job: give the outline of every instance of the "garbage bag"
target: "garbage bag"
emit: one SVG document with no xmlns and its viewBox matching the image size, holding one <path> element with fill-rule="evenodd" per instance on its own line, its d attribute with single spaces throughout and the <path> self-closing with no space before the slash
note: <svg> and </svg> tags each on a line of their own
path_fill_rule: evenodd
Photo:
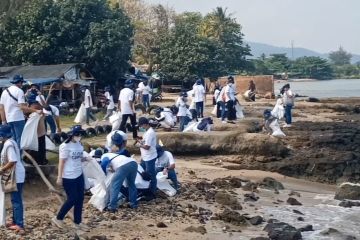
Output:
<svg viewBox="0 0 360 240">
<path fill-rule="evenodd" d="M 281 138 L 286 136 L 282 130 L 281 131 L 280 126 L 277 119 L 275 119 L 269 126 L 272 130 L 272 136 Z"/>
<path fill-rule="evenodd" d="M 52 150 L 52 151 L 56 150 L 56 146 L 54 142 L 47 136 L 45 137 L 46 145 L 46 150 Z"/>
<path fill-rule="evenodd" d="M 243 111 L 241 106 L 238 101 L 235 106 L 236 114 L 237 119 L 243 119 L 244 117 Z"/>
<path fill-rule="evenodd" d="M 157 179 L 157 188 L 161 191 L 165 193 L 166 195 L 171 197 L 175 195 L 176 194 L 176 190 L 171 186 L 167 178 L 167 175 L 165 175 L 161 172 L 159 172 L 156 177 Z"/>
<path fill-rule="evenodd" d="M 37 113 L 32 113 L 26 123 L 23 130 L 21 138 L 21 144 L 20 142 L 21 149 L 25 150 L 29 150 L 38 151 L 38 141 L 37 130 L 39 122 L 41 118 L 41 116 Z"/>
<path fill-rule="evenodd" d="M 74 120 L 74 122 L 80 124 L 86 122 L 86 110 L 84 104 L 81 104 L 81 105 L 76 116 Z"/>
<path fill-rule="evenodd" d="M 184 132 L 193 132 L 194 130 L 194 128 L 196 128 L 198 124 L 197 122 L 190 122 L 187 126 L 183 131 Z"/>
<path fill-rule="evenodd" d="M 120 126 L 122 117 L 122 114 L 119 112 L 113 112 L 113 113 L 109 118 L 109 122 L 111 123 L 112 127 L 112 131 L 118 130 Z"/>
<path fill-rule="evenodd" d="M 82 165 L 83 173 L 86 178 L 90 178 L 95 180 L 96 183 L 100 183 L 104 181 L 105 181 L 106 177 L 104 172 L 102 171 L 101 167 L 98 162 L 94 159 L 92 158 L 88 158 L 88 160 L 83 162 L 82 161 Z"/>
<path fill-rule="evenodd" d="M 111 181 L 114 175 L 113 173 L 108 173 L 108 174 L 105 179 L 105 180 L 97 184 L 92 188 L 90 190 L 93 195 L 92 196 L 89 201 L 89 205 L 90 204 L 100 211 L 102 212 L 105 208 L 107 205 L 107 204 L 109 197 L 109 187 L 111 183 Z"/>
<path fill-rule="evenodd" d="M 5 199 L 5 194 L 2 190 L 2 184 L 0 184 L 0 226 L 5 226 L 6 224 L 6 216 Z M 1 176 L 0 178 L 1 180 Z"/>
<path fill-rule="evenodd" d="M 284 117 L 285 113 L 285 111 L 282 101 L 282 99 L 278 99 L 276 103 L 276 104 L 271 112 L 271 115 L 276 118 L 280 120 Z"/>
</svg>

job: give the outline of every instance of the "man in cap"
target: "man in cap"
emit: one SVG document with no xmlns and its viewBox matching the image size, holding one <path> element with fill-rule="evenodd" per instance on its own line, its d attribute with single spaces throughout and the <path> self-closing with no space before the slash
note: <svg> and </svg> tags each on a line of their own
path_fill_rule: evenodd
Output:
<svg viewBox="0 0 360 240">
<path fill-rule="evenodd" d="M 121 112 L 122 116 L 122 120 L 120 126 L 120 130 L 124 132 L 126 132 L 126 128 L 125 128 L 128 118 L 130 118 L 131 123 L 133 131 L 133 138 L 136 139 L 137 137 L 136 120 L 136 116 L 134 103 L 135 99 L 135 94 L 133 90 L 134 84 L 133 80 L 129 79 L 125 81 L 125 83 L 124 87 L 120 92 L 118 102 L 118 110 Z"/>
<path fill-rule="evenodd" d="M 94 121 L 96 126 L 98 122 L 96 118 L 93 114 L 92 111 L 93 103 L 90 91 L 88 87 L 87 86 L 83 86 L 82 85 L 81 90 L 84 96 L 84 101 L 83 103 L 86 110 L 86 124 L 89 125 L 90 125 L 90 119 Z"/>
<path fill-rule="evenodd" d="M 0 113 L 3 125 L 7 124 L 11 127 L 12 135 L 13 133 L 13 138 L 17 143 L 20 148 L 21 137 L 25 124 L 24 112 L 29 113 L 36 112 L 42 115 L 42 110 L 38 110 L 29 108 L 25 102 L 25 98 L 23 90 L 21 89 L 25 81 L 21 75 L 15 75 L 11 81 L 12 85 L 8 88 L 4 89 L 1 95 L 0 102 Z"/>
<path fill-rule="evenodd" d="M 193 87 L 194 101 L 196 105 L 197 117 L 199 118 L 203 118 L 204 105 L 205 95 L 205 89 L 203 85 L 202 86 L 202 81 L 199 79 L 198 79 Z"/>
</svg>

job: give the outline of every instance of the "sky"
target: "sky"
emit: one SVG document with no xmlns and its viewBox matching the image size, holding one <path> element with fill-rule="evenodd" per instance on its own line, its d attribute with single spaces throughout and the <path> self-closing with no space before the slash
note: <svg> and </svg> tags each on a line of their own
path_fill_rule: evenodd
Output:
<svg viewBox="0 0 360 240">
<path fill-rule="evenodd" d="M 264 43 L 282 47 L 291 47 L 291 41 L 294 41 L 294 47 L 304 47 L 322 53 L 326 53 L 336 50 L 341 46 L 346 50 L 353 53 L 360 54 L 360 0 L 145 0 L 145 2 L 152 3 L 160 3 L 174 8 L 177 12 L 192 11 L 197 11 L 205 14 L 220 6 L 228 9 L 227 11 L 237 18 L 238 22 L 242 25 L 246 41 L 250 41 Z"/>
</svg>

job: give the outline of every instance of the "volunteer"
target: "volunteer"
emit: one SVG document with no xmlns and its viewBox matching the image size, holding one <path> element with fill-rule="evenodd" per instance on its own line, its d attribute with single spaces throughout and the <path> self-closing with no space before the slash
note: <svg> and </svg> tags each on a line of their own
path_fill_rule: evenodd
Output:
<svg viewBox="0 0 360 240">
<path fill-rule="evenodd" d="M 98 122 L 96 118 L 93 114 L 92 111 L 93 103 L 91 94 L 89 89 L 87 86 L 83 86 L 82 85 L 81 90 L 84 96 L 84 99 L 83 104 L 86 110 L 86 124 L 89 125 L 90 125 L 90 119 L 94 121 L 96 126 Z"/>
<path fill-rule="evenodd" d="M 256 92 L 256 86 L 253 80 L 252 79 L 249 83 L 249 87 L 248 88 L 249 92 L 248 96 L 251 101 L 255 102 Z"/>
<path fill-rule="evenodd" d="M 114 100 L 113 97 L 113 93 L 114 95 L 112 88 L 110 86 L 106 86 L 108 87 L 105 87 L 105 93 L 107 109 L 106 115 L 104 116 L 103 121 L 105 121 L 109 119 L 109 118 L 112 114 L 115 108 Z"/>
<path fill-rule="evenodd" d="M 133 138 L 135 139 L 137 138 L 136 117 L 135 109 L 134 104 L 134 100 L 135 95 L 133 90 L 134 84 L 133 80 L 129 79 L 125 81 L 125 83 L 124 88 L 120 91 L 118 105 L 118 109 L 121 113 L 122 114 L 122 118 L 120 126 L 120 130 L 124 132 L 126 132 L 126 124 L 129 117 L 131 122 L 133 133 Z"/>
<path fill-rule="evenodd" d="M 187 103 L 187 98 L 188 96 L 186 92 L 183 92 L 179 95 L 181 96 L 177 99 L 176 106 L 178 108 L 178 112 L 177 116 L 179 117 L 179 131 L 182 132 L 187 124 L 188 124 L 190 120 L 188 116 L 188 111 L 186 103 Z"/>
<path fill-rule="evenodd" d="M 285 84 L 287 85 L 284 85 L 281 91 L 281 93 L 283 97 L 283 103 L 285 107 L 285 120 L 286 124 L 282 127 L 291 127 L 292 121 L 292 114 L 291 112 L 294 105 L 295 94 L 290 90 L 290 84 Z"/>
<path fill-rule="evenodd" d="M 112 141 L 111 138 L 115 133 L 119 133 L 123 138 L 125 142 L 125 147 L 127 143 L 128 138 L 127 135 L 127 134 L 120 130 L 116 130 L 111 132 L 106 136 L 106 144 L 105 148 L 106 148 L 108 152 L 111 152 Z"/>
<path fill-rule="evenodd" d="M 199 118 L 203 118 L 204 105 L 205 97 L 205 89 L 203 85 L 202 86 L 202 81 L 199 79 L 198 79 L 193 87 L 193 93 L 194 101 L 196 105 L 197 117 Z"/>
<path fill-rule="evenodd" d="M 141 165 L 148 174 L 150 174 L 151 178 L 150 183 L 150 190 L 154 198 L 156 197 L 157 184 L 155 164 L 157 157 L 156 144 L 157 146 L 157 138 L 156 134 L 154 130 L 149 124 L 149 120 L 145 117 L 141 117 L 138 124 L 140 129 L 140 131 L 145 131 L 144 135 L 143 136 L 141 140 L 140 137 L 137 141 L 139 147 L 140 147 L 142 162 L 141 160 Z"/>
<path fill-rule="evenodd" d="M 148 84 L 148 80 L 146 79 L 141 82 L 140 83 L 138 87 L 141 93 L 143 106 L 144 106 L 147 112 L 150 107 L 150 95 L 151 89 L 149 85 Z"/>
<path fill-rule="evenodd" d="M 118 207 L 118 197 L 122 186 L 125 180 L 126 180 L 128 188 L 128 193 L 130 205 L 131 208 L 137 208 L 137 189 L 135 185 L 135 178 L 136 180 L 138 166 L 135 160 L 132 158 L 121 155 L 121 153 L 125 146 L 124 144 L 125 142 L 121 135 L 116 132 L 112 137 L 112 152 L 115 153 L 115 157 L 112 157 L 108 166 L 115 172 L 110 185 L 110 201 L 108 205 L 108 211 L 112 212 L 116 212 Z"/>
<path fill-rule="evenodd" d="M 8 88 L 4 89 L 1 95 L 0 102 L 0 113 L 3 125 L 8 124 L 11 128 L 13 139 L 17 142 L 19 149 L 20 147 L 21 137 L 25 124 L 24 112 L 29 113 L 36 112 L 40 114 L 42 113 L 42 111 L 29 108 L 25 102 L 24 91 L 21 89 L 23 84 L 25 81 L 21 75 L 16 75 L 10 81 L 13 85 Z"/>
<path fill-rule="evenodd" d="M 173 156 L 171 152 L 167 151 L 166 151 L 159 145 L 157 145 L 156 148 L 157 153 L 156 168 L 156 172 L 163 172 L 163 174 L 168 176 L 168 177 L 172 182 L 174 186 L 175 190 L 178 190 L 178 185 L 177 176 L 175 170 L 175 161 Z"/>
<path fill-rule="evenodd" d="M 52 105 L 48 105 L 47 107 L 44 107 L 43 111 L 45 115 L 46 122 L 50 127 L 50 136 L 53 138 L 56 132 L 57 133 L 61 133 L 60 117 L 60 113 L 58 108 Z M 46 129 L 47 132 L 47 125 L 45 125 Z"/>
<path fill-rule="evenodd" d="M 59 146 L 59 162 L 58 171 L 57 184 L 63 186 L 67 196 L 67 199 L 56 216 L 52 220 L 53 224 L 60 228 L 64 228 L 64 218 L 71 208 L 74 208 L 74 226 L 76 230 L 88 231 L 88 227 L 82 223 L 82 212 L 84 196 L 84 178 L 82 169 L 83 153 L 84 148 L 81 143 L 81 137 L 85 132 L 80 125 L 75 125 L 70 130 L 68 139 Z"/>
<path fill-rule="evenodd" d="M 171 131 L 171 128 L 175 126 L 176 119 L 173 114 L 171 110 L 172 109 L 159 107 L 160 108 L 156 109 L 155 116 L 155 118 L 166 131 Z"/>
<path fill-rule="evenodd" d="M 219 114 L 221 117 L 221 119 L 222 123 L 226 123 L 225 119 L 226 117 L 226 111 L 225 98 L 225 94 L 226 86 L 224 87 L 222 87 L 218 96 L 217 97 L 217 105 Z"/>
<path fill-rule="evenodd" d="M 23 165 L 21 160 L 20 151 L 17 144 L 12 137 L 12 130 L 10 126 L 6 125 L 0 125 L 0 141 L 2 142 L 3 146 L 1 153 L 1 163 L 0 174 L 2 179 L 6 175 L 8 176 L 12 168 L 15 168 L 15 178 L 17 190 L 12 192 L 11 193 L 11 199 L 13 215 L 12 223 L 7 224 L 8 229 L 13 230 L 21 234 L 24 234 L 24 215 L 22 195 L 23 187 L 25 179 L 25 169 Z"/>
<path fill-rule="evenodd" d="M 231 76 L 229 76 L 228 79 L 228 83 L 224 90 L 226 107 L 227 109 L 227 114 L 228 122 L 230 123 L 234 123 L 234 120 L 236 120 L 235 102 L 235 98 L 236 92 L 234 86 L 234 78 Z"/>
</svg>

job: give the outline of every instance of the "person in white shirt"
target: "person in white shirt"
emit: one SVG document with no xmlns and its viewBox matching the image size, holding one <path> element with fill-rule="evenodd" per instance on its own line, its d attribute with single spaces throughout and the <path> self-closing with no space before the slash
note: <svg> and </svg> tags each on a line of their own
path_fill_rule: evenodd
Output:
<svg viewBox="0 0 360 240">
<path fill-rule="evenodd" d="M 57 215 L 52 219 L 52 223 L 61 228 L 65 227 L 63 221 L 66 215 L 71 210 L 69 209 L 74 208 L 74 225 L 76 230 L 88 231 L 88 227 L 82 223 L 82 212 L 84 197 L 84 179 L 82 167 L 82 161 L 84 161 L 83 154 L 84 149 L 81 143 L 81 137 L 86 132 L 81 127 L 81 125 L 74 125 L 69 133 L 69 138 L 59 146 L 59 161 L 57 183 L 59 186 L 63 186 L 67 196 L 67 200 L 62 206 Z"/>
<path fill-rule="evenodd" d="M 140 89 L 142 97 L 142 102 L 146 110 L 148 110 L 150 107 L 150 95 L 151 89 L 149 85 L 148 84 L 148 79 L 141 81 L 138 87 Z"/>
<path fill-rule="evenodd" d="M 12 222 L 7 225 L 8 229 L 13 230 L 19 233 L 24 233 L 24 213 L 22 197 L 22 192 L 25 179 L 25 169 L 22 163 L 19 147 L 12 137 L 11 127 L 7 125 L 0 125 L 0 141 L 2 142 L 3 146 L 1 153 L 1 161 L 0 176 L 8 176 L 10 171 L 15 167 L 15 178 L 17 187 L 16 191 L 11 192 L 11 201 L 12 205 L 13 217 Z"/>
<path fill-rule="evenodd" d="M 291 127 L 292 121 L 292 115 L 291 111 L 294 105 L 295 94 L 290 90 L 290 84 L 285 84 L 281 90 L 281 93 L 283 97 L 283 103 L 285 107 L 285 120 L 286 124 L 282 127 Z"/>
<path fill-rule="evenodd" d="M 159 107 L 160 108 L 156 109 L 155 116 L 155 118 L 165 130 L 169 131 L 175 126 L 176 120 L 171 110 L 172 109 Z"/>
<path fill-rule="evenodd" d="M 91 94 L 89 88 L 86 86 L 82 86 L 82 88 L 81 89 L 84 96 L 84 99 L 83 104 L 86 110 L 86 124 L 89 125 L 90 125 L 90 119 L 95 122 L 95 125 L 97 125 L 97 120 L 95 116 L 93 115 L 92 111 L 93 103 Z"/>
<path fill-rule="evenodd" d="M 11 127 L 13 138 L 17 143 L 20 149 L 21 136 L 25 125 L 25 121 L 24 112 L 27 113 L 38 112 L 36 113 L 42 114 L 42 110 L 37 110 L 29 108 L 26 103 L 24 93 L 22 89 L 23 84 L 25 81 L 21 75 L 15 75 L 11 81 L 10 81 L 13 85 L 8 88 L 4 89 L 1 95 L 0 102 L 0 112 L 2 123 L 3 125 L 7 124 Z"/>
<path fill-rule="evenodd" d="M 135 100 L 135 94 L 133 90 L 132 90 L 134 86 L 134 82 L 130 79 L 129 79 L 125 81 L 125 83 L 124 88 L 120 91 L 118 105 L 118 110 L 121 112 L 122 116 L 122 120 L 120 126 L 120 130 L 124 132 L 126 132 L 126 125 L 128 118 L 130 118 L 131 126 L 132 124 L 133 134 L 133 138 L 135 139 L 137 138 L 136 117 L 134 102 Z"/>
<path fill-rule="evenodd" d="M 107 110 L 106 114 L 103 119 L 105 121 L 109 119 L 109 118 L 112 114 L 114 110 L 115 106 L 114 100 L 113 97 L 113 91 L 111 87 L 110 86 L 106 86 L 108 87 L 105 87 L 105 94 L 104 94 L 106 98 L 107 104 Z"/>
<path fill-rule="evenodd" d="M 202 86 L 202 81 L 199 79 L 198 79 L 193 87 L 193 89 L 194 101 L 196 105 L 197 117 L 199 118 L 203 118 L 204 105 L 205 95 L 205 89 L 203 85 Z"/>
<path fill-rule="evenodd" d="M 236 90 L 235 92 L 234 83 L 234 78 L 231 76 L 229 76 L 228 79 L 228 83 L 224 90 L 225 92 L 225 99 L 226 107 L 228 111 L 227 118 L 228 118 L 228 122 L 233 123 L 235 123 L 232 121 L 236 120 L 235 100 Z"/>
<path fill-rule="evenodd" d="M 177 100 L 176 105 L 177 108 L 178 106 L 178 112 L 177 116 L 179 117 L 179 131 L 182 132 L 187 124 L 191 121 L 190 120 L 188 116 L 188 109 L 186 104 L 187 102 L 187 98 L 188 96 L 186 92 L 182 92 Z"/>
<path fill-rule="evenodd" d="M 217 101 L 217 105 L 219 109 L 221 109 L 220 115 L 221 117 L 222 123 L 226 123 L 225 119 L 226 117 L 226 109 L 225 98 L 225 94 L 226 86 L 224 87 L 222 87 L 216 101 Z"/>
<path fill-rule="evenodd" d="M 178 185 L 177 176 L 175 170 L 175 161 L 173 156 L 171 152 L 167 151 L 166 151 L 159 145 L 157 145 L 156 148 L 158 157 L 156 161 L 156 172 L 163 172 L 164 175 L 168 175 L 168 179 L 170 179 L 171 180 L 173 184 L 175 189 L 178 190 Z"/>
<path fill-rule="evenodd" d="M 142 158 L 141 165 L 148 174 L 150 174 L 151 178 L 150 183 L 150 190 L 154 197 L 156 196 L 157 184 L 155 164 L 157 157 L 156 144 L 157 146 L 157 138 L 156 134 L 154 130 L 149 124 L 149 120 L 145 117 L 141 117 L 138 124 L 140 129 L 140 131 L 145 131 L 145 132 L 142 138 L 137 140 L 137 143 L 140 148 L 141 156 Z"/>
</svg>

